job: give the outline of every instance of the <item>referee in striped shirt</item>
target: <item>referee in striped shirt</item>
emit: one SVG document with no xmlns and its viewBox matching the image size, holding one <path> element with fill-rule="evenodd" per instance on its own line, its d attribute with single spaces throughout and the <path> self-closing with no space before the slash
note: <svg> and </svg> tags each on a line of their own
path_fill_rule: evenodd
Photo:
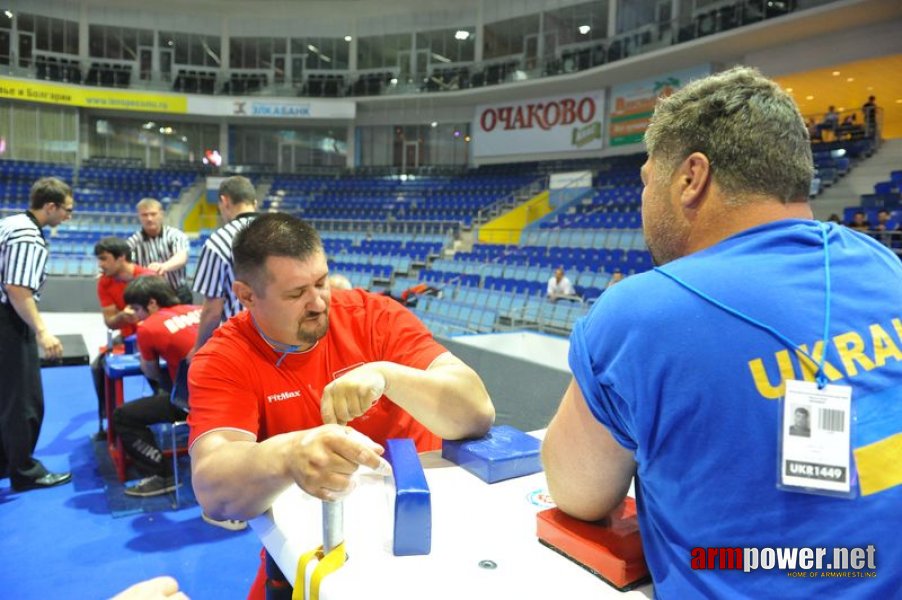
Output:
<svg viewBox="0 0 902 600">
<path fill-rule="evenodd" d="M 250 180 L 241 176 L 232 176 L 222 181 L 219 188 L 219 212 L 225 224 L 216 230 L 204 244 L 194 279 L 194 291 L 204 297 L 196 344 L 188 356 L 189 361 L 203 345 L 217 327 L 243 309 L 231 286 L 235 280 L 232 250 L 233 238 L 256 217 L 256 191 Z"/>
<path fill-rule="evenodd" d="M 190 288 L 187 284 L 186 264 L 188 260 L 189 244 L 187 236 L 179 229 L 164 225 L 165 214 L 161 203 L 153 198 L 143 198 L 136 207 L 142 227 L 127 240 L 135 263 L 147 268 L 164 277 L 176 293 L 181 304 L 190 304 L 193 300 Z"/>
<path fill-rule="evenodd" d="M 47 357 L 56 358 L 62 356 L 62 344 L 48 330 L 37 307 L 39 292 L 45 281 L 48 246 L 41 229 L 46 226 L 54 227 L 70 218 L 74 207 L 71 188 L 58 178 L 48 177 L 37 180 L 30 190 L 30 207 L 26 212 L 8 217 L 0 221 L 0 364 L 5 375 L 0 390 L 0 477 L 10 476 L 13 491 L 23 491 L 60 485 L 71 480 L 71 473 L 53 473 L 48 471 L 41 462 L 32 456 L 38 440 L 43 419 L 44 405 L 38 350 L 38 343 Z"/>
</svg>

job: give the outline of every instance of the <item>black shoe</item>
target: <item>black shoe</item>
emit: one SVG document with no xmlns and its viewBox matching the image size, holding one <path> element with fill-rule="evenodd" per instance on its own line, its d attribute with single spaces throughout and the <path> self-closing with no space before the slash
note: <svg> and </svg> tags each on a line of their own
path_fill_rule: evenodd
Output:
<svg viewBox="0 0 902 600">
<path fill-rule="evenodd" d="M 173 491 L 179 486 L 175 485 L 174 477 L 164 477 L 156 475 L 142 479 L 135 485 L 124 490 L 125 495 L 136 497 L 148 497 L 160 495 Z"/>
<path fill-rule="evenodd" d="M 11 480 L 12 489 L 19 492 L 52 487 L 70 482 L 72 478 L 71 473 L 51 473 L 49 472 L 39 477 L 32 479 L 25 479 L 13 477 Z"/>
</svg>

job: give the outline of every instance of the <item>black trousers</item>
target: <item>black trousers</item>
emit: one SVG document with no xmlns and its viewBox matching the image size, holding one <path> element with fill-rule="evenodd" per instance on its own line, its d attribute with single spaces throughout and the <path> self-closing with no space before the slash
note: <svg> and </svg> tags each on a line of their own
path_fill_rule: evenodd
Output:
<svg viewBox="0 0 902 600">
<path fill-rule="evenodd" d="M 3 382 L 0 386 L 0 472 L 7 471 L 30 477 L 41 476 L 46 472 L 41 464 L 32 457 L 39 437 L 44 415 L 44 401 L 38 351 L 34 333 L 9 304 L 0 304 L 0 371 L 3 375 Z"/>
<path fill-rule="evenodd" d="M 168 393 L 159 394 L 126 402 L 114 411 L 112 419 L 116 432 L 122 440 L 125 451 L 135 464 L 142 476 L 158 475 L 163 477 L 172 475 L 171 460 L 165 458 L 157 445 L 153 434 L 147 426 L 158 423 L 169 423 L 185 420 L 187 413 L 171 404 Z"/>
</svg>

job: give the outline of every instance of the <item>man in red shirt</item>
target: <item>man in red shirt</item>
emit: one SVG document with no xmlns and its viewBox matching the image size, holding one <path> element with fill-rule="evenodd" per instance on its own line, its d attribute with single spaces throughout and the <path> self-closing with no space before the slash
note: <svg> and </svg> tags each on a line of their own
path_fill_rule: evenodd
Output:
<svg viewBox="0 0 902 600">
<path fill-rule="evenodd" d="M 186 419 L 187 413 L 170 402 L 169 391 L 175 379 L 179 363 L 193 347 L 197 334 L 201 310 L 198 306 L 180 304 L 172 288 L 161 276 L 135 278 L 125 289 L 124 300 L 140 322 L 137 333 L 141 370 L 148 379 L 158 383 L 158 391 L 155 395 L 127 402 L 114 411 L 112 418 L 116 431 L 122 440 L 125 451 L 145 478 L 125 491 L 126 495 L 143 497 L 163 494 L 175 489 L 170 461 L 164 458 L 148 426 L 155 423 L 180 421 Z M 160 357 L 167 362 L 168 376 L 160 370 Z"/>
<path fill-rule="evenodd" d="M 301 220 L 284 214 L 266 214 L 247 226 L 234 240 L 235 293 L 247 309 L 220 327 L 193 359 L 189 376 L 192 471 L 195 492 L 206 513 L 217 519 L 248 519 L 263 513 L 281 492 L 294 483 L 319 499 L 334 500 L 348 492 L 354 471 L 361 465 L 380 469 L 382 446 L 387 438 L 412 437 L 421 451 L 439 448 L 440 438 L 455 439 L 484 436 L 494 420 L 494 407 L 479 376 L 435 341 L 427 329 L 407 309 L 391 299 L 360 290 L 334 291 L 329 288 L 326 257 L 317 231 Z M 372 438 L 373 444 L 363 443 L 348 435 L 350 427 Z M 259 574 L 250 595 L 259 598 L 263 581 Z"/>
<path fill-rule="evenodd" d="M 97 294 L 105 325 L 110 330 L 120 330 L 115 342 L 134 334 L 136 330 L 137 318 L 124 300 L 124 291 L 127 284 L 135 278 L 148 275 L 155 275 L 153 271 L 140 266 L 131 261 L 131 250 L 126 240 L 115 237 L 105 237 L 95 244 L 94 251 L 101 273 L 97 285 Z M 100 353 L 90 365 L 98 399 L 98 414 L 100 422 L 98 436 L 103 435 L 102 420 L 105 416 L 105 383 L 104 374 L 105 354 Z"/>
</svg>

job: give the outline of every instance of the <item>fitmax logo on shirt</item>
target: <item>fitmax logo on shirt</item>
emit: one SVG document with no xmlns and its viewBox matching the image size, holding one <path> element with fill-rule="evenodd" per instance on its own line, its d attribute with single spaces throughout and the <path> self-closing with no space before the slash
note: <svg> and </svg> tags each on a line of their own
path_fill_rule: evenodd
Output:
<svg viewBox="0 0 902 600">
<path fill-rule="evenodd" d="M 271 403 L 276 402 L 288 400 L 292 398 L 296 398 L 301 396 L 300 390 L 296 390 L 292 391 L 288 391 L 270 395 L 267 396 L 267 402 Z"/>
</svg>

